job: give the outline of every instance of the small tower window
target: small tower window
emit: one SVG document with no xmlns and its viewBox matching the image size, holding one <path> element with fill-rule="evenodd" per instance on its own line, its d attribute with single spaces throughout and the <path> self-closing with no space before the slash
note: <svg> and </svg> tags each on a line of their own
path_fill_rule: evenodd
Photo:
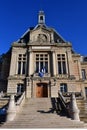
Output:
<svg viewBox="0 0 87 130">
<path fill-rule="evenodd" d="M 43 20 L 43 16 L 40 16 L 40 20 Z"/>
<path fill-rule="evenodd" d="M 41 24 L 45 24 L 45 15 L 43 11 L 39 11 L 38 19 L 38 23 Z"/>
</svg>

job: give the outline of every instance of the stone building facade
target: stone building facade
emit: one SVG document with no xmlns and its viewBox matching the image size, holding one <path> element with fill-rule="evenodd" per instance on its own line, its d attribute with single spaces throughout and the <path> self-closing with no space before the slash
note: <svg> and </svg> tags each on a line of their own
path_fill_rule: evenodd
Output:
<svg viewBox="0 0 87 130">
<path fill-rule="evenodd" d="M 26 93 L 26 97 L 28 98 L 35 97 L 57 97 L 58 95 L 58 91 L 65 92 L 80 92 L 84 98 L 86 98 L 87 92 L 87 57 L 84 57 L 77 53 L 73 51 L 72 44 L 69 42 L 65 41 L 57 31 L 53 28 L 49 28 L 45 23 L 45 15 L 43 11 L 40 11 L 38 15 L 38 24 L 33 28 L 28 29 L 19 40 L 13 43 L 8 53 L 7 53 L 1 58 L 4 60 L 1 60 L 0 65 L 0 91 L 2 90 L 3 91 L 11 94 L 12 93 L 22 93 L 24 90 Z"/>
</svg>

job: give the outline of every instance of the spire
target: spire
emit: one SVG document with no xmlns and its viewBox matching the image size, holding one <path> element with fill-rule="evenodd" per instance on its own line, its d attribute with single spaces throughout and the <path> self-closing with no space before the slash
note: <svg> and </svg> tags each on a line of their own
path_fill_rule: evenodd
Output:
<svg viewBox="0 0 87 130">
<path fill-rule="evenodd" d="M 45 24 L 45 16 L 44 11 L 39 11 L 38 18 L 38 24 Z"/>
</svg>

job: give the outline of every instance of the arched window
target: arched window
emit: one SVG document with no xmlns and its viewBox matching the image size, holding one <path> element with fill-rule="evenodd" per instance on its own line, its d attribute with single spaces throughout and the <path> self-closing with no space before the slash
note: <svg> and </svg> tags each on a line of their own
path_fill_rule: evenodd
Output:
<svg viewBox="0 0 87 130">
<path fill-rule="evenodd" d="M 65 83 L 61 83 L 60 86 L 60 91 L 63 92 L 67 92 L 67 84 Z"/>
<path fill-rule="evenodd" d="M 17 94 L 20 95 L 24 92 L 24 85 L 22 84 L 18 84 L 17 87 Z"/>
</svg>

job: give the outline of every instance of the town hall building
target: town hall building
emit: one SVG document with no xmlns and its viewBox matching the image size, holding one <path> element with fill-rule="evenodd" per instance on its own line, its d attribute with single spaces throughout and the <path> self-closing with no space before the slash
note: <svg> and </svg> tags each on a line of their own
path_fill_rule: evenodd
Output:
<svg viewBox="0 0 87 130">
<path fill-rule="evenodd" d="M 63 93 L 75 92 L 80 93 L 85 99 L 87 95 L 87 57 L 84 57 L 74 51 L 70 42 L 65 41 L 65 39 L 53 28 L 48 27 L 45 22 L 45 15 L 43 11 L 39 11 L 38 18 L 38 24 L 34 27 L 29 28 L 16 42 L 12 43 L 12 45 L 8 52 L 0 57 L 0 91 L 2 91 L 8 94 L 20 94 L 24 92 L 24 90 L 27 98 L 54 97 L 58 97 L 58 91 L 60 91 Z"/>
</svg>

